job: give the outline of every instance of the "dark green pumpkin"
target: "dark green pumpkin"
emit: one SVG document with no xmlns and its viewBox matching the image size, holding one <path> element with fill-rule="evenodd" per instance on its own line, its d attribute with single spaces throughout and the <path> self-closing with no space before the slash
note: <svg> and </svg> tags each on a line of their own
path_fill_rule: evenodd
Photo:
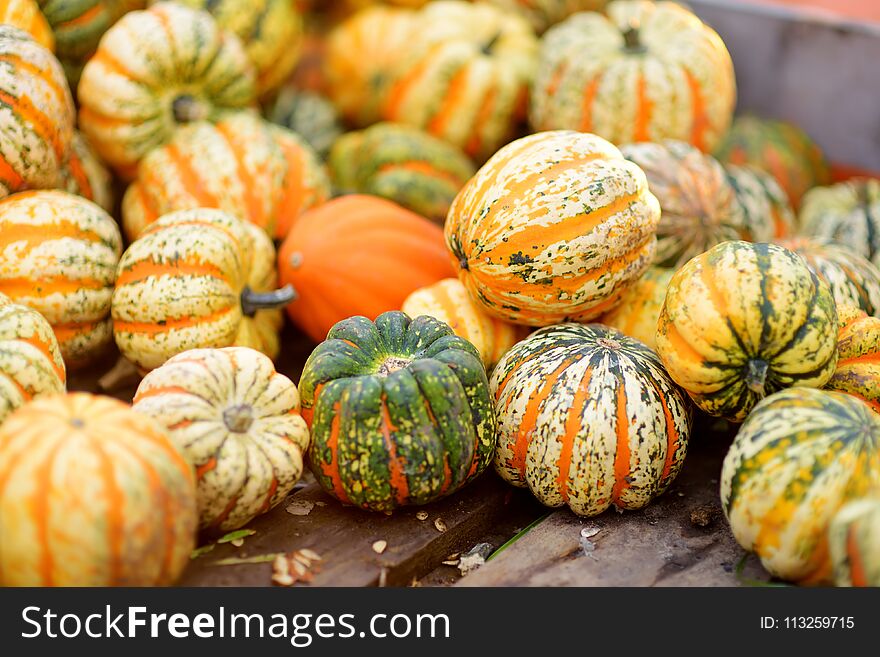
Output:
<svg viewBox="0 0 880 657">
<path fill-rule="evenodd" d="M 338 322 L 307 360 L 299 386 L 304 416 L 311 427 L 310 466 L 323 489 L 341 501 L 369 510 L 389 512 L 400 506 L 425 504 L 451 493 L 482 472 L 492 459 L 495 445 L 495 418 L 484 367 L 475 346 L 455 335 L 449 326 L 427 315 L 411 320 L 405 313 L 395 311 L 383 313 L 373 322 L 361 315 Z"/>
</svg>

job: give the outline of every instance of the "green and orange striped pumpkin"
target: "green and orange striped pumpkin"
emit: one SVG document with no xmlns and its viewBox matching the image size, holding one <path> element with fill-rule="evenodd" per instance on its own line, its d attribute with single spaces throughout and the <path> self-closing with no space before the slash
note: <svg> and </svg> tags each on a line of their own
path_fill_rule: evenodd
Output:
<svg viewBox="0 0 880 657">
<path fill-rule="evenodd" d="M 333 144 L 343 133 L 339 114 L 331 101 L 323 95 L 315 92 L 296 88 L 292 86 L 286 86 L 281 91 L 267 112 L 268 118 L 274 123 L 290 130 L 309 144 L 322 159 L 327 157 Z"/>
<path fill-rule="evenodd" d="M 88 137 L 100 156 L 122 176 L 129 179 L 135 175 L 138 162 L 152 149 L 167 142 L 178 125 L 200 120 L 217 120 L 225 110 L 248 107 L 254 103 L 256 96 L 254 71 L 238 37 L 220 28 L 209 14 L 171 2 L 160 2 L 147 10 L 128 12 L 104 34 L 96 51 L 84 68 L 78 85 L 79 127 Z"/>
<path fill-rule="evenodd" d="M 0 426 L 10 413 L 30 400 L 44 396 L 59 394 L 65 392 L 66 376 L 65 365 L 50 325 L 39 313 L 25 306 L 13 303 L 4 295 L 0 294 Z"/>
<path fill-rule="evenodd" d="M 705 413 L 741 423 L 763 397 L 781 389 L 794 386 L 821 387 L 832 377 L 837 360 L 837 313 L 830 288 L 815 275 L 798 255 L 777 245 L 736 241 L 725 242 L 694 258 L 672 276 L 658 324 L 657 351 L 670 375 Z"/>
<path fill-rule="evenodd" d="M 589 321 L 614 308 L 624 291 L 640 277 L 654 259 L 660 208 L 640 167 L 624 159 L 617 147 L 594 135 L 563 130 L 530 135 L 501 148 L 464 187 L 451 206 L 445 227 L 446 240 L 461 281 L 488 313 L 503 320 L 536 326 L 556 323 L 564 320 Z"/>
<path fill-rule="evenodd" d="M 94 202 L 108 212 L 112 212 L 114 208 L 113 183 L 112 176 L 82 133 L 75 130 L 67 161 L 61 170 L 65 190 Z"/>
<path fill-rule="evenodd" d="M 840 327 L 838 338 L 838 349 L 839 359 L 833 375 L 824 388 L 856 395 L 880 413 L 880 318 L 867 316 L 863 311 L 854 306 L 838 304 L 838 311 Z"/>
<path fill-rule="evenodd" d="M 484 367 L 474 346 L 454 334 L 449 326 L 427 315 L 411 319 L 399 310 L 381 314 L 374 322 L 357 315 L 336 324 L 306 362 L 299 386 L 304 415 L 311 426 L 310 466 L 321 486 L 340 501 L 374 511 L 390 512 L 399 506 L 425 504 L 452 493 L 481 473 L 491 461 L 495 445 L 495 419 Z"/>
<path fill-rule="evenodd" d="M 143 378 L 133 399 L 133 410 L 152 417 L 167 429 L 169 436 L 196 469 L 200 528 L 225 531 L 237 529 L 281 502 L 293 488 L 303 471 L 303 457 L 309 442 L 309 431 L 300 413 L 299 395 L 296 386 L 285 376 L 276 372 L 271 360 L 260 352 L 244 347 L 228 347 L 220 349 L 195 349 L 178 354 Z"/>
<path fill-rule="evenodd" d="M 140 586 L 172 584 L 182 572 L 194 547 L 197 517 L 193 469 L 154 420 L 135 412 L 121 401 L 80 392 L 38 399 L 16 410 L 0 428 L 0 534 L 4 543 L 0 556 L 0 584 L 7 586 Z"/>
<path fill-rule="evenodd" d="M 543 37 L 538 69 L 531 94 L 530 121 L 535 130 L 571 129 L 595 133 L 617 144 L 675 139 L 690 143 L 702 151 L 711 152 L 724 136 L 731 123 L 736 97 L 736 88 L 732 60 L 721 38 L 689 10 L 671 1 L 619 0 L 608 4 L 607 15 L 594 12 L 578 13 L 548 31 Z"/>
<path fill-rule="evenodd" d="M 41 11 L 37 0 L 0 0 L 0 24 L 10 25 L 26 32 L 38 43 L 54 53 L 55 47 L 55 40 L 52 29 Z"/>
<path fill-rule="evenodd" d="M 52 188 L 61 186 L 61 169 L 67 158 L 73 136 L 75 113 L 72 98 L 60 65 L 51 52 L 36 42 L 24 31 L 8 25 L 0 25 L 0 124 L 0 199 L 18 191 L 35 188 Z"/>
<path fill-rule="evenodd" d="M 772 223 L 774 239 L 784 238 L 793 234 L 796 222 L 794 213 L 787 196 L 773 177 L 769 174 L 751 165 L 728 165 L 724 166 L 727 177 L 746 216 L 746 224 L 751 227 L 766 227 L 769 218 Z"/>
<path fill-rule="evenodd" d="M 667 375 L 655 353 L 644 345 L 612 328 L 596 324 L 585 325 L 571 323 L 542 328 L 509 350 L 494 369 L 490 382 L 498 423 L 498 441 L 494 467 L 503 479 L 519 487 L 528 487 L 543 504 L 554 507 L 566 505 L 579 516 L 594 516 L 613 506 L 619 509 L 641 509 L 669 486 L 679 471 L 686 455 L 691 426 L 691 408 L 686 397 Z"/>
<path fill-rule="evenodd" d="M 656 349 L 656 338 L 658 321 L 670 282 L 675 271 L 675 269 L 651 266 L 637 282 L 624 292 L 618 305 L 599 319 L 601 323 L 615 328 L 630 337 L 639 340 L 652 349 Z"/>
<path fill-rule="evenodd" d="M 828 525 L 842 506 L 850 501 L 880 493 L 880 416 L 860 400 L 845 394 L 805 388 L 793 388 L 773 394 L 760 403 L 742 426 L 724 460 L 721 477 L 721 495 L 722 507 L 736 539 L 743 548 L 757 554 L 765 568 L 774 576 L 804 584 L 829 584 L 832 578 L 832 561 L 829 554 Z"/>
<path fill-rule="evenodd" d="M 844 506 L 835 514 L 829 526 L 829 550 L 833 568 L 834 582 L 836 586 L 867 587 L 880 587 L 880 494 L 875 496 L 850 502 Z"/>
<path fill-rule="evenodd" d="M 15 301 L 33 308 L 42 314 L 52 325 L 68 370 L 88 363 L 112 342 L 110 307 L 117 265 L 122 249 L 122 241 L 117 224 L 102 208 L 85 199 L 57 189 L 16 193 L 0 202 L 0 291 Z"/>
</svg>

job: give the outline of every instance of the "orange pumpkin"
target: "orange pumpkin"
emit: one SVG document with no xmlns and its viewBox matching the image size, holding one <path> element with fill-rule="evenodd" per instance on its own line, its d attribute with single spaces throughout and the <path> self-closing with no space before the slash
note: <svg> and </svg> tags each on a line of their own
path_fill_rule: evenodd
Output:
<svg viewBox="0 0 880 657">
<path fill-rule="evenodd" d="M 670 282 L 676 269 L 652 266 L 645 273 L 635 284 L 624 292 L 618 305 L 611 311 L 603 316 L 599 321 L 604 324 L 614 327 L 626 335 L 644 343 L 652 349 L 656 350 L 656 337 L 658 321 Z"/>
<path fill-rule="evenodd" d="M 828 389 L 849 393 L 866 401 L 871 407 L 880 413 L 880 318 L 870 317 L 858 307 L 850 305 L 837 305 L 840 328 L 838 335 L 838 350 L 839 358 L 833 375 L 825 386 Z"/>
<path fill-rule="evenodd" d="M 36 41 L 45 48 L 54 52 L 55 40 L 52 29 L 41 11 L 39 6 L 35 0 L 0 0 L 0 24 L 11 25 L 25 31 Z"/>
</svg>

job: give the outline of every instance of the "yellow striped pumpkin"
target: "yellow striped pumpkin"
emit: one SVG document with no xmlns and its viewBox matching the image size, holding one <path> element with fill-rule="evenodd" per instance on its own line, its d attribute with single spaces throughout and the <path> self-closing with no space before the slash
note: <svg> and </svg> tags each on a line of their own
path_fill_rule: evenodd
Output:
<svg viewBox="0 0 880 657">
<path fill-rule="evenodd" d="M 834 582 L 837 586 L 880 587 L 880 495 L 847 503 L 834 516 L 829 527 L 829 549 L 833 568 Z"/>
<path fill-rule="evenodd" d="M 278 308 L 294 298 L 290 289 L 274 291 L 276 278 L 274 245 L 262 230 L 219 210 L 202 208 L 171 213 L 151 224 L 121 257 L 111 306 L 114 336 L 121 353 L 143 371 L 154 369 L 176 354 L 195 348 L 216 348 L 236 345 L 254 348 L 274 358 L 279 350 L 277 331 L 282 321 Z"/>
<path fill-rule="evenodd" d="M 91 145 L 82 133 L 75 130 L 67 161 L 62 169 L 62 176 L 65 190 L 94 202 L 108 212 L 112 212 L 114 207 L 113 184 L 112 176 L 94 151 Z"/>
<path fill-rule="evenodd" d="M 36 42 L 24 31 L 8 25 L 0 25 L 0 198 L 24 189 L 59 187 L 61 182 L 61 168 L 67 157 L 73 135 L 75 113 L 72 98 L 60 65 L 51 52 Z"/>
<path fill-rule="evenodd" d="M 624 292 L 618 305 L 600 319 L 601 323 L 614 327 L 626 335 L 644 343 L 652 349 L 656 349 L 656 336 L 659 317 L 666 295 L 669 284 L 675 271 L 674 269 L 651 266 L 637 282 Z"/>
<path fill-rule="evenodd" d="M 13 26 L 27 32 L 34 40 L 45 48 L 54 52 L 55 46 L 55 40 L 52 29 L 41 11 L 36 0 L 0 0 L 0 24 L 5 24 Z"/>
<path fill-rule="evenodd" d="M 446 240 L 461 279 L 471 295 L 493 316 L 522 324 L 547 325 L 565 320 L 588 321 L 613 308 L 623 292 L 639 278 L 654 258 L 660 209 L 640 168 L 623 158 L 618 148 L 597 136 L 565 130 L 530 135 L 501 148 L 464 187 L 451 206 L 445 227 Z"/>
<path fill-rule="evenodd" d="M 28 307 L 13 303 L 4 295 L 0 294 L 0 426 L 12 411 L 29 401 L 43 396 L 64 393 L 66 380 L 65 365 L 50 325 L 40 314 Z"/>
<path fill-rule="evenodd" d="M 658 324 L 657 351 L 670 375 L 704 412 L 741 423 L 763 397 L 781 389 L 793 386 L 821 387 L 832 377 L 837 360 L 837 314 L 830 288 L 816 276 L 796 254 L 776 245 L 737 241 L 723 243 L 692 259 L 672 276 Z"/>
<path fill-rule="evenodd" d="M 491 369 L 506 351 L 527 334 L 528 329 L 501 321 L 486 314 L 482 308 L 472 300 L 463 284 L 458 279 L 448 278 L 413 292 L 403 302 L 401 310 L 412 318 L 424 315 L 430 316 L 450 326 L 455 334 L 465 339 L 476 347 L 487 369 Z"/>
<path fill-rule="evenodd" d="M 196 349 L 181 353 L 146 375 L 139 385 L 133 401 L 133 410 L 156 419 L 168 432 L 171 438 L 196 469 L 200 528 L 227 531 L 236 529 L 280 503 L 293 488 L 303 471 L 303 455 L 309 444 L 309 431 L 300 413 L 300 400 L 296 386 L 285 376 L 276 372 L 271 360 L 260 352 L 245 347 L 230 347 L 219 349 Z"/>
<path fill-rule="evenodd" d="M 751 165 L 733 165 L 729 164 L 724 166 L 727 177 L 746 216 L 746 224 L 751 227 L 761 227 L 761 232 L 769 232 L 769 228 L 765 228 L 768 221 L 772 222 L 773 239 L 788 237 L 794 233 L 795 216 L 787 196 L 773 176 Z"/>
<path fill-rule="evenodd" d="M 490 379 L 498 425 L 498 442 L 495 455 L 495 468 L 502 478 L 518 487 L 528 487 L 543 504 L 555 507 L 567 505 L 578 515 L 594 516 L 613 506 L 619 509 L 640 509 L 665 490 L 678 473 L 686 455 L 691 426 L 691 409 L 686 397 L 665 372 L 656 354 L 642 343 L 604 325 L 564 324 L 540 329 L 508 351 L 495 368 Z"/>
<path fill-rule="evenodd" d="M 0 584 L 8 586 L 134 586 L 173 584 L 186 565 L 194 545 L 197 517 L 193 468 L 171 442 L 166 432 L 152 419 L 132 411 L 128 405 L 114 399 L 79 392 L 36 400 L 16 410 L 0 428 L 0 534 L 4 543 L 0 556 Z"/>
<path fill-rule="evenodd" d="M 150 150 L 167 142 L 178 125 L 199 120 L 217 120 L 224 110 L 242 108 L 253 104 L 256 95 L 254 71 L 238 38 L 233 34 L 222 30 L 208 14 L 171 2 L 160 2 L 146 10 L 127 13 L 104 34 L 96 51 L 84 68 L 78 85 L 79 125 L 102 158 L 125 178 L 132 178 L 136 172 L 136 165 Z"/>
<path fill-rule="evenodd" d="M 757 554 L 765 568 L 775 576 L 805 584 L 826 584 L 831 582 L 832 564 L 829 555 L 828 526 L 838 510 L 849 501 L 880 492 L 880 417 L 861 401 L 849 395 L 806 388 L 793 388 L 773 394 L 760 403 L 742 426 L 724 460 L 721 477 L 721 495 L 722 507 L 735 537 L 742 547 Z"/>
<path fill-rule="evenodd" d="M 685 141 L 706 152 L 711 152 L 726 133 L 732 119 L 736 96 L 736 88 L 732 60 L 721 38 L 689 10 L 674 2 L 637 0 L 620 0 L 607 4 L 607 15 L 591 12 L 576 14 L 548 31 L 543 38 L 538 70 L 531 94 L 530 119 L 534 130 L 573 129 L 595 133 L 617 144 L 633 142 L 656 142 L 667 138 Z"/>
<path fill-rule="evenodd" d="M 862 399 L 880 413 L 880 318 L 869 317 L 856 306 L 838 305 L 838 312 L 840 328 L 838 336 L 838 349 L 839 359 L 833 375 L 824 387 L 852 394 Z"/>
<path fill-rule="evenodd" d="M 104 210 L 90 201 L 63 191 L 42 190 L 16 194 L 0 201 L 0 291 L 16 301 L 40 312 L 52 325 L 68 369 L 83 366 L 112 342 L 110 304 L 115 278 L 115 271 L 122 249 L 122 241 L 117 224 Z"/>
</svg>

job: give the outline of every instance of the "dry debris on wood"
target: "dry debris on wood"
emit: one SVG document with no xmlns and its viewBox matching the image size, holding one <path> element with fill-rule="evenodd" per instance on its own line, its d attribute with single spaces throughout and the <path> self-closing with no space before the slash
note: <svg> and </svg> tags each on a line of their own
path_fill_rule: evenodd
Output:
<svg viewBox="0 0 880 657">
<path fill-rule="evenodd" d="M 298 582 L 308 583 L 314 579 L 314 575 L 319 571 L 322 557 L 310 549 L 304 548 L 288 554 L 278 554 L 273 561 L 272 583 L 281 586 L 292 586 Z"/>
<path fill-rule="evenodd" d="M 302 516 L 307 515 L 311 512 L 315 505 L 314 502 L 307 500 L 294 499 L 286 508 L 287 513 L 297 516 Z"/>
<path fill-rule="evenodd" d="M 377 554 L 382 554 L 386 550 L 387 546 L 387 541 L 383 540 L 378 540 L 372 543 L 372 550 Z"/>
<path fill-rule="evenodd" d="M 447 531 L 447 526 L 444 520 L 438 517 L 434 521 L 434 526 L 437 531 L 442 533 Z"/>
</svg>

